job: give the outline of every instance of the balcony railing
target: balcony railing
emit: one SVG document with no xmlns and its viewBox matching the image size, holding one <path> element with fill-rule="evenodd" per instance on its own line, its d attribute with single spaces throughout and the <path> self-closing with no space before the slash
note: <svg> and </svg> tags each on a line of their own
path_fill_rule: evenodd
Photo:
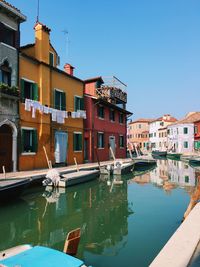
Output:
<svg viewBox="0 0 200 267">
<path fill-rule="evenodd" d="M 19 90 L 17 86 L 8 86 L 7 84 L 1 83 L 0 84 L 0 93 L 6 94 L 12 96 L 19 97 Z"/>
</svg>

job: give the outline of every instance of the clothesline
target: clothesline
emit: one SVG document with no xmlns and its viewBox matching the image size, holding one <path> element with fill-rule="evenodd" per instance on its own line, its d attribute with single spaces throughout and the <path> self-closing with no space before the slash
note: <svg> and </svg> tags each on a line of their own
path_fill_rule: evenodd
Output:
<svg viewBox="0 0 200 267">
<path fill-rule="evenodd" d="M 79 110 L 75 112 L 71 112 L 67 111 L 59 110 L 42 105 L 40 102 L 33 100 L 29 99 L 25 99 L 25 110 L 31 112 L 32 110 L 32 118 L 35 118 L 36 114 L 36 110 L 40 111 L 43 114 L 51 114 L 51 118 L 53 122 L 54 121 L 58 123 L 63 124 L 65 123 L 65 119 L 70 118 L 68 117 L 75 118 L 81 118 L 86 119 L 86 111 L 82 110 Z"/>
</svg>

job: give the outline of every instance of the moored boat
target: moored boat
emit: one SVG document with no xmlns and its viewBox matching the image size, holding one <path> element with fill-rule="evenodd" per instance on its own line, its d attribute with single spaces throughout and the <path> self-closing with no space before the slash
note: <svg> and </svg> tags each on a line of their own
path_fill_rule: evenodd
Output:
<svg viewBox="0 0 200 267">
<path fill-rule="evenodd" d="M 0 182 L 0 202 L 5 202 L 13 200 L 20 196 L 24 191 L 30 184 L 31 183 L 31 179 L 1 179 Z"/>
<path fill-rule="evenodd" d="M 31 266 L 38 267 L 50 267 L 54 266 L 65 267 L 86 267 L 83 261 L 76 258 L 65 253 L 49 248 L 41 246 L 37 246 L 33 247 L 30 245 L 22 245 L 0 252 L 0 264 L 7 267 L 20 266 L 27 267 Z"/>
<path fill-rule="evenodd" d="M 134 171 L 144 171 L 149 169 L 156 165 L 156 160 L 151 157 L 147 156 L 148 157 L 142 156 L 140 157 L 138 157 L 134 159 L 135 164 L 134 169 Z"/>
<path fill-rule="evenodd" d="M 118 161 L 114 163 L 113 172 L 114 175 L 122 175 L 126 174 L 130 172 L 134 169 L 134 163 L 135 165 L 134 161 L 128 162 L 127 163 L 123 162 L 122 163 Z"/>
<path fill-rule="evenodd" d="M 180 158 L 182 154 L 181 153 L 177 153 L 169 152 L 167 154 L 167 158 L 175 160 L 180 160 Z"/>
<path fill-rule="evenodd" d="M 166 157 L 167 155 L 167 151 L 163 151 L 156 150 L 152 151 L 152 156 L 155 157 Z"/>
<path fill-rule="evenodd" d="M 195 156 L 189 159 L 189 163 L 190 165 L 195 167 L 196 166 L 200 166 L 200 157 L 199 156 L 195 157 Z"/>
</svg>

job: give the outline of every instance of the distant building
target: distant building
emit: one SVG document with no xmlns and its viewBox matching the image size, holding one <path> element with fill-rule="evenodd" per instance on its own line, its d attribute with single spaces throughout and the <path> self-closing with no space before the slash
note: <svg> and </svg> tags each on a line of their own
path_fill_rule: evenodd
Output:
<svg viewBox="0 0 200 267">
<path fill-rule="evenodd" d="M 171 151 L 178 153 L 190 153 L 194 151 L 194 135 L 195 137 L 194 130 L 194 123 L 199 120 L 200 120 L 200 112 L 192 112 L 194 113 L 189 113 L 184 119 L 180 120 L 175 123 L 170 125 L 167 127 L 168 131 L 168 150 Z"/>
<path fill-rule="evenodd" d="M 166 127 L 176 121 L 177 121 L 176 118 L 172 117 L 171 115 L 167 114 L 168 115 L 163 115 L 163 116 L 157 119 L 150 122 L 149 133 L 151 149 L 154 150 L 166 150 L 167 148 L 167 138 L 166 134 L 167 130 Z"/>
<path fill-rule="evenodd" d="M 17 146 L 18 132 L 19 124 L 18 126 L 19 119 L 18 106 L 19 102 L 18 83 L 18 77 L 19 69 L 18 71 L 19 60 L 18 53 L 19 55 L 20 37 L 20 23 L 24 22 L 27 18 L 20 11 L 20 10 L 3 0 L 0 0 L 0 172 L 2 172 L 2 166 L 4 166 L 7 172 L 17 170 Z"/>
<path fill-rule="evenodd" d="M 196 121 L 194 123 L 194 149 L 196 150 L 200 150 L 200 120 Z"/>
<path fill-rule="evenodd" d="M 149 123 L 153 120 L 151 119 L 140 118 L 140 119 L 130 122 L 127 127 L 128 128 L 127 133 L 127 145 L 132 149 L 134 149 L 135 146 L 143 151 L 148 151 L 149 149 Z"/>
<path fill-rule="evenodd" d="M 127 119 L 132 113 L 126 110 L 127 94 L 126 89 L 126 85 L 121 82 L 120 80 L 115 77 L 106 78 L 100 77 L 96 77 L 86 80 L 85 81 L 85 85 L 84 100 L 87 118 L 84 122 L 84 157 L 85 161 L 92 162 L 99 160 L 102 161 L 112 158 L 109 147 L 111 147 L 116 158 L 126 158 L 126 141 Z"/>
</svg>

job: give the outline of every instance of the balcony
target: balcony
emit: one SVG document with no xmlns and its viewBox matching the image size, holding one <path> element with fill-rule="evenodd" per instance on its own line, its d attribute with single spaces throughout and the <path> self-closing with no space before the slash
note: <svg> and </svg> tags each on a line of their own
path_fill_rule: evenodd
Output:
<svg viewBox="0 0 200 267">
<path fill-rule="evenodd" d="M 117 78 L 114 76 L 112 77 L 103 77 L 103 83 L 97 88 L 96 89 L 96 93 L 97 97 L 105 100 L 111 103 L 118 105 L 127 103 L 127 95 L 126 88 L 127 86 Z"/>
</svg>

